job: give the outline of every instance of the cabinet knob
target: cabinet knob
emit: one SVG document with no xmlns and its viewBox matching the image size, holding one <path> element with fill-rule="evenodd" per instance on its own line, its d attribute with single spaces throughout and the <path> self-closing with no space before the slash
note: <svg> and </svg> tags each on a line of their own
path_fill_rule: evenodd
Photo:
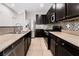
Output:
<svg viewBox="0 0 79 59">
<path fill-rule="evenodd" d="M 58 43 L 55 44 L 58 45 Z"/>
<path fill-rule="evenodd" d="M 14 47 L 12 44 L 12 49 Z"/>
<path fill-rule="evenodd" d="M 62 45 L 65 45 L 65 43 L 62 43 Z"/>
</svg>

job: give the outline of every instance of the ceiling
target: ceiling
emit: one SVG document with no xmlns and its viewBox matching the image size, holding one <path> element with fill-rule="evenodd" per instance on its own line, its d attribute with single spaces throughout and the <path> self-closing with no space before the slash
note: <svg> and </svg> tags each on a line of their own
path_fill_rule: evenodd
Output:
<svg viewBox="0 0 79 59">
<path fill-rule="evenodd" d="M 52 3 L 7 3 L 5 4 L 14 10 L 19 13 L 26 10 L 28 12 L 35 12 L 39 13 L 46 14 L 50 7 L 51 7 Z"/>
</svg>

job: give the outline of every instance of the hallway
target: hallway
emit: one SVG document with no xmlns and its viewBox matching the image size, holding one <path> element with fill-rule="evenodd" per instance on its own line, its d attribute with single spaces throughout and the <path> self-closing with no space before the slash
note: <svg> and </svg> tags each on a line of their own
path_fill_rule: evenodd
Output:
<svg viewBox="0 0 79 59">
<path fill-rule="evenodd" d="M 27 53 L 27 56 L 52 56 L 52 52 L 51 54 L 50 50 L 48 50 L 45 44 L 44 38 L 40 37 L 38 38 L 33 38 L 29 49 Z"/>
</svg>

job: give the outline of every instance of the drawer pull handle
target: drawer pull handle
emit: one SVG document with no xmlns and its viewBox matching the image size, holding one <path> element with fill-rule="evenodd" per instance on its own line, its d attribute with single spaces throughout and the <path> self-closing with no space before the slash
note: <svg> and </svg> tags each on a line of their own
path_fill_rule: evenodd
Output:
<svg viewBox="0 0 79 59">
<path fill-rule="evenodd" d="M 12 49 L 14 47 L 12 44 Z"/>
<path fill-rule="evenodd" d="M 55 44 L 58 45 L 58 43 Z"/>
<path fill-rule="evenodd" d="M 62 43 L 62 45 L 65 45 L 65 43 Z"/>
</svg>

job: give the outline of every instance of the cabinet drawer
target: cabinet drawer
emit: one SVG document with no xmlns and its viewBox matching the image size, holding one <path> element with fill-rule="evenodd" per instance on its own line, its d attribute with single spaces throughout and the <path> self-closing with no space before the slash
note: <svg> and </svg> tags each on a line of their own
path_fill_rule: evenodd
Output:
<svg viewBox="0 0 79 59">
<path fill-rule="evenodd" d="M 61 45 L 63 49 L 63 51 L 65 51 L 69 53 L 74 56 L 79 56 L 79 48 L 63 40 L 62 41 Z M 66 54 L 66 53 L 65 52 L 65 54 Z"/>
</svg>

